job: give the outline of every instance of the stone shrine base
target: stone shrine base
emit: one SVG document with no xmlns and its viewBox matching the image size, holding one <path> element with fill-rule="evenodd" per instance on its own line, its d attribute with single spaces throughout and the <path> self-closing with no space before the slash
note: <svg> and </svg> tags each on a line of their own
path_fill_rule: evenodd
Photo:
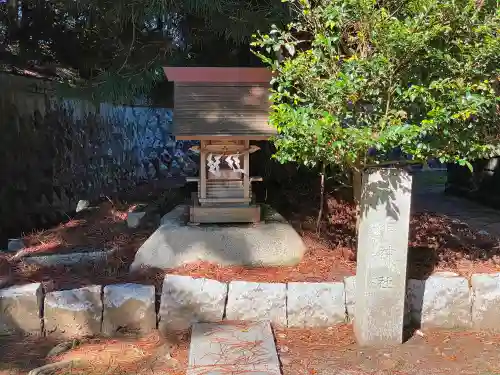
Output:
<svg viewBox="0 0 500 375">
<path fill-rule="evenodd" d="M 166 269 L 178 267 L 191 262 L 204 261 L 226 266 L 234 265 L 253 266 L 290 266 L 298 264 L 301 260 L 306 249 L 301 237 L 283 217 L 268 207 L 263 207 L 263 219 L 258 225 L 246 224 L 218 225 L 212 224 L 193 226 L 187 225 L 188 213 L 188 205 L 182 205 L 177 207 L 162 218 L 161 225 L 144 243 L 139 249 L 131 266 L 131 271 L 146 267 L 152 267 Z"/>
</svg>

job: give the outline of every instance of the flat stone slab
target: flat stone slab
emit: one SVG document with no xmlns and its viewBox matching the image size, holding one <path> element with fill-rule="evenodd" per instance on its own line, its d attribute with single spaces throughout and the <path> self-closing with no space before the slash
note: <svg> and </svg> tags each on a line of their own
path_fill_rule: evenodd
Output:
<svg viewBox="0 0 500 375">
<path fill-rule="evenodd" d="M 14 286 L 0 290 L 0 335 L 21 334 L 28 334 L 41 335 L 42 331 L 42 322 L 41 317 L 43 294 L 41 283 L 34 283 L 20 286 Z"/>
<path fill-rule="evenodd" d="M 301 328 L 310 327 L 327 327 L 346 322 L 346 307 L 345 300 L 344 283 L 340 282 L 336 283 L 309 283 L 293 282 L 288 284 L 287 297 L 287 321 L 288 327 L 297 327 Z"/>
<path fill-rule="evenodd" d="M 296 265 L 302 258 L 306 248 L 301 238 L 291 225 L 281 220 L 266 220 L 255 226 L 251 225 L 208 225 L 192 226 L 186 225 L 184 220 L 186 207 L 180 206 L 162 218 L 162 224 L 144 243 L 139 249 L 131 266 L 131 270 L 136 270 L 142 267 L 174 268 L 190 262 L 203 261 L 226 265 L 267 266 Z"/>
<path fill-rule="evenodd" d="M 472 313 L 472 320 L 474 328 L 479 329 L 500 330 L 500 273 L 494 274 L 473 274 L 471 280 L 473 296 Z"/>
<path fill-rule="evenodd" d="M 204 278 L 195 278 L 187 276 L 171 275 L 167 275 L 164 280 L 162 290 L 159 314 L 159 330 L 163 333 L 188 329 L 193 323 L 202 322 L 219 322 L 223 319 L 228 287 L 227 284 Z"/>
<path fill-rule="evenodd" d="M 155 293 L 155 287 L 151 285 L 144 285 L 128 283 L 127 284 L 109 285 L 104 287 L 103 296 L 103 300 L 104 308 L 103 312 L 102 333 L 108 336 L 112 336 L 118 333 L 130 333 L 147 334 L 156 328 Z"/>
<path fill-rule="evenodd" d="M 90 286 L 78 289 L 51 292 L 46 294 L 44 304 L 44 311 L 45 331 L 47 336 L 53 336 L 63 338 L 84 337 L 98 335 L 101 331 L 101 321 L 103 308 L 101 298 L 101 286 Z"/>
<path fill-rule="evenodd" d="M 246 323 L 224 324 L 202 323 L 193 326 L 187 375 L 220 375 L 227 374 L 280 375 L 280 365 L 272 332 L 269 323 L 261 322 L 257 323 Z"/>
<path fill-rule="evenodd" d="M 431 276 L 426 280 L 408 280 L 408 298 L 412 320 L 423 327 L 432 327 L 453 329 L 454 328 L 470 328 L 471 324 L 471 297 L 468 280 L 462 277 L 446 276 Z"/>
<path fill-rule="evenodd" d="M 23 262 L 27 264 L 34 264 L 42 266 L 55 266 L 62 265 L 66 266 L 84 263 L 102 263 L 106 261 L 114 252 L 113 250 L 109 250 L 103 251 L 80 252 L 61 254 L 55 254 L 40 256 L 28 256 L 23 258 Z"/>
<path fill-rule="evenodd" d="M 234 281 L 229 284 L 228 300 L 226 307 L 226 316 L 227 320 L 266 321 L 282 326 L 286 326 L 287 322 L 286 311 L 286 301 L 287 285 L 278 283 L 262 283 L 239 281 Z"/>
</svg>

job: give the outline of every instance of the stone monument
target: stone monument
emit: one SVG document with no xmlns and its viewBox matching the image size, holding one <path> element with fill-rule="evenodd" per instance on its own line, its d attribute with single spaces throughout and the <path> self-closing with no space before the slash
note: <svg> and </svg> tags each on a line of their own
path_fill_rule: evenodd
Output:
<svg viewBox="0 0 500 375">
<path fill-rule="evenodd" d="M 405 305 L 407 260 L 412 178 L 404 169 L 389 168 L 367 170 L 363 177 L 358 245 L 356 283 L 354 330 L 359 345 L 376 346 L 394 345 L 402 343 Z"/>
</svg>

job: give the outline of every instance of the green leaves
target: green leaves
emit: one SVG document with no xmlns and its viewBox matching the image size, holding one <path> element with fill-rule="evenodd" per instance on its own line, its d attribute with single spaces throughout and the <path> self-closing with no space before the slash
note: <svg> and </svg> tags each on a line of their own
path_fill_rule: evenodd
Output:
<svg viewBox="0 0 500 375">
<path fill-rule="evenodd" d="M 478 7 L 475 1 L 410 0 L 405 2 L 387 2 L 382 9 L 376 1 L 366 0 L 316 1 L 313 7 L 309 2 L 289 0 L 295 19 L 291 27 L 282 30 L 273 27 L 269 35 L 259 34 L 254 40 L 255 53 L 277 73 L 272 99 L 274 104 L 270 122 L 279 129 L 280 137 L 276 142 L 278 159 L 311 165 L 326 162 L 349 168 L 369 163 L 387 161 L 393 149 L 398 147 L 415 161 L 438 157 L 443 162 L 457 162 L 469 167 L 471 160 L 498 154 L 500 138 L 499 110 L 500 106 L 500 15 L 495 6 L 487 2 Z M 280 59 L 271 51 L 275 49 L 288 52 Z"/>
</svg>

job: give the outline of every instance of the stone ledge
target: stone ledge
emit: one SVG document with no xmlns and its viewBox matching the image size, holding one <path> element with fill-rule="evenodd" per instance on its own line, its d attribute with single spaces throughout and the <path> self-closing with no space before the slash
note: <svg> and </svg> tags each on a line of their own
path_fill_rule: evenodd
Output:
<svg viewBox="0 0 500 375">
<path fill-rule="evenodd" d="M 265 217 L 269 220 L 264 220 L 256 226 L 250 225 L 214 225 L 210 224 L 197 226 L 186 225 L 186 218 L 187 206 L 181 205 L 165 215 L 161 220 L 162 225 L 147 239 L 139 249 L 131 266 L 131 271 L 137 270 L 143 267 L 154 267 L 167 269 L 181 266 L 194 261 L 205 261 L 222 265 L 271 266 L 278 266 L 295 265 L 300 262 L 306 249 L 302 239 L 292 226 L 283 220 L 279 214 L 269 209 Z"/>
<path fill-rule="evenodd" d="M 431 276 L 426 280 L 416 280 L 410 279 L 408 282 L 408 300 L 411 313 L 412 321 L 424 327 L 449 328 L 470 328 L 472 322 L 471 317 L 471 307 L 472 300 L 468 280 L 463 277 L 448 275 L 443 276 L 439 275 L 435 276 Z"/>
<path fill-rule="evenodd" d="M 103 294 L 103 304 L 104 308 L 103 312 L 102 333 L 107 336 L 112 336 L 118 333 L 125 333 L 148 334 L 156 328 L 155 291 L 155 287 L 151 285 L 144 285 L 127 283 L 127 284 L 108 285 L 104 287 Z"/>
<path fill-rule="evenodd" d="M 227 295 L 227 284 L 214 280 L 203 278 L 195 278 L 187 276 L 167 275 L 164 280 L 163 284 L 159 314 L 158 315 L 160 331 L 164 333 L 187 329 L 194 323 L 203 322 L 217 322 L 222 320 L 223 318 Z"/>
<path fill-rule="evenodd" d="M 27 256 L 21 259 L 25 264 L 34 264 L 42 266 L 55 266 L 62 265 L 66 266 L 84 263 L 101 263 L 107 261 L 108 258 L 114 254 L 114 250 L 106 250 L 102 251 L 80 252 L 61 254 L 53 254 L 38 256 Z"/>
<path fill-rule="evenodd" d="M 494 274 L 473 274 L 471 281 L 473 298 L 472 311 L 472 321 L 475 329 L 479 329 L 500 330 L 500 273 Z"/>
<path fill-rule="evenodd" d="M 342 282 L 322 283 L 293 282 L 288 284 L 287 295 L 287 321 L 288 327 L 296 327 L 300 328 L 311 327 L 327 327 L 346 322 L 346 309 L 344 285 Z"/>
<path fill-rule="evenodd" d="M 137 329 L 141 334 L 155 328 L 158 317 L 161 332 L 188 328 L 194 322 L 217 322 L 225 318 L 229 320 L 266 320 L 278 325 L 293 327 L 324 327 L 344 322 L 347 314 L 349 321 L 355 317 L 354 291 L 355 287 L 355 276 L 344 278 L 344 283 L 261 283 L 234 281 L 228 284 L 208 279 L 174 275 L 167 275 L 164 281 L 159 314 L 154 311 L 155 287 L 150 285 L 122 284 L 105 286 L 103 296 L 99 285 L 77 289 L 47 293 L 43 302 L 42 284 L 31 284 L 0 289 L 0 335 L 19 333 L 32 334 L 42 334 L 42 318 L 47 335 L 57 335 L 67 337 L 87 336 L 100 334 L 113 335 L 121 328 Z M 500 329 L 500 274 L 472 274 L 471 289 L 468 280 L 451 273 L 441 274 L 437 273 L 426 280 L 409 280 L 407 287 L 407 300 L 412 319 L 424 327 L 457 328 Z M 40 316 L 42 304 L 45 306 L 44 316 Z"/>
<path fill-rule="evenodd" d="M 287 285 L 275 283 L 262 283 L 239 281 L 234 281 L 229 284 L 228 300 L 226 307 L 226 316 L 228 320 L 270 321 L 272 323 L 282 326 L 287 326 L 286 305 L 286 301 Z"/>
<path fill-rule="evenodd" d="M 43 295 L 42 286 L 39 282 L 20 286 L 14 286 L 3 289 L 0 289 L 0 335 L 21 334 L 25 334 L 42 335 L 42 305 Z"/>
<path fill-rule="evenodd" d="M 101 286 L 89 286 L 83 288 L 68 290 L 51 292 L 46 294 L 44 304 L 44 313 L 45 331 L 47 336 L 54 336 L 62 338 L 85 337 L 97 335 L 101 333 L 101 326 L 103 306 L 102 305 Z"/>
</svg>

